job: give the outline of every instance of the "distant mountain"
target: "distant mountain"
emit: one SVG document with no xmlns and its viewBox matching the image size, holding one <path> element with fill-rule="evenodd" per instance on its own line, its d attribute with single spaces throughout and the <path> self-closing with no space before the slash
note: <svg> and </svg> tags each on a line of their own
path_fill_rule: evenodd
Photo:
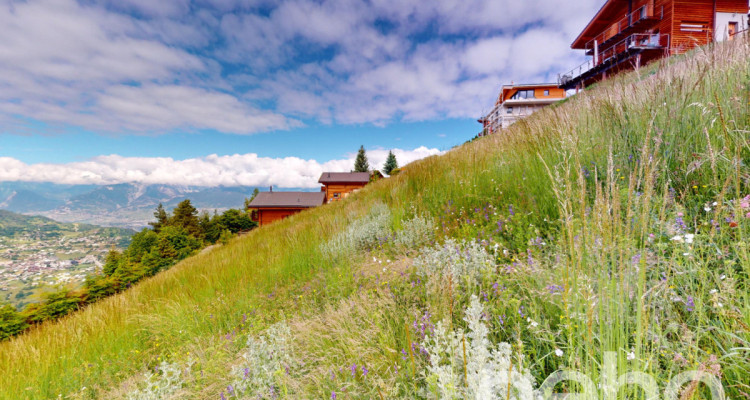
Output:
<svg viewBox="0 0 750 400">
<path fill-rule="evenodd" d="M 250 196 L 254 188 L 250 187 L 216 187 L 212 188 L 169 185 L 118 184 L 112 185 L 60 185 L 44 183 L 12 182 L 0 182 L 0 208 L 19 213 L 44 215 L 58 221 L 69 222 L 81 222 L 104 226 L 117 226 L 138 229 L 147 225 L 153 218 L 153 211 L 160 202 L 168 209 L 174 208 L 178 203 L 189 198 L 194 206 L 201 210 L 222 210 L 230 208 L 242 208 L 245 198 Z"/>
</svg>

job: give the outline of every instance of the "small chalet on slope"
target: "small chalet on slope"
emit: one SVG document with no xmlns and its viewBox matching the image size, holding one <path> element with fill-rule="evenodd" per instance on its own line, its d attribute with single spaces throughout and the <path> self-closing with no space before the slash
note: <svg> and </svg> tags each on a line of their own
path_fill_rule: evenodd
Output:
<svg viewBox="0 0 750 400">
<path fill-rule="evenodd" d="M 748 0 L 608 0 L 570 46 L 584 51 L 591 59 L 573 70 L 559 76 L 560 87 L 567 90 L 580 89 L 620 71 L 635 68 L 662 57 L 683 53 L 693 48 L 717 41 L 732 39 L 734 35 L 748 28 Z"/>
<path fill-rule="evenodd" d="M 522 119 L 547 106 L 563 99 L 566 97 L 566 92 L 555 84 L 526 84 L 522 85 L 504 85 L 493 109 L 489 114 L 478 121 L 482 124 L 484 129 L 480 136 L 499 132 L 501 130 L 507 128 L 518 120 Z"/>
<path fill-rule="evenodd" d="M 323 186 L 321 190 L 324 194 L 327 202 L 331 202 L 341 200 L 353 192 L 362 188 L 371 181 L 372 173 L 368 172 L 349 172 L 345 173 L 339 172 L 324 172 L 320 177 L 319 181 Z"/>
<path fill-rule="evenodd" d="M 263 226 L 310 208 L 318 207 L 324 204 L 325 200 L 325 194 L 321 192 L 261 192 L 253 199 L 248 208 L 252 213 L 254 221 L 258 222 L 259 226 Z"/>
</svg>

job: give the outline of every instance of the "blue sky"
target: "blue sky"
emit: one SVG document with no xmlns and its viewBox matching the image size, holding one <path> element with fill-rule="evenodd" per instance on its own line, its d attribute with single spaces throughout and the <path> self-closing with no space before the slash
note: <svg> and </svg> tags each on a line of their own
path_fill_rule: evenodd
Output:
<svg viewBox="0 0 750 400">
<path fill-rule="evenodd" d="M 388 149 L 395 149 L 402 163 L 438 153 L 470 138 L 480 129 L 475 119 L 490 109 L 502 83 L 554 81 L 557 74 L 582 62 L 582 55 L 568 49 L 571 41 L 601 5 L 601 0 L 566 1 L 562 0 L 467 0 L 463 1 L 347 0 L 169 0 L 0 0 L 0 26 L 4 26 L 0 49 L 0 180 L 23 180 L 97 184 L 126 182 L 301 187 L 319 171 L 329 168 L 347 169 L 355 151 L 362 144 L 370 151 L 373 166 L 380 166 Z"/>
</svg>

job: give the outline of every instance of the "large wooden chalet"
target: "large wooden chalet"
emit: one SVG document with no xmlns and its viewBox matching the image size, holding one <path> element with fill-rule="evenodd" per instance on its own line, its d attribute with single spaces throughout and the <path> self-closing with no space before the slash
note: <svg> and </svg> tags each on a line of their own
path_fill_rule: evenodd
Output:
<svg viewBox="0 0 750 400">
<path fill-rule="evenodd" d="M 252 200 L 248 207 L 254 220 L 261 226 L 283 219 L 307 209 L 317 207 L 323 205 L 325 201 L 325 194 L 321 192 L 261 192 Z"/>
<path fill-rule="evenodd" d="M 368 172 L 350 172 L 346 173 L 334 172 L 324 172 L 318 181 L 324 186 L 320 189 L 325 193 L 326 202 L 332 202 L 340 200 L 344 198 L 349 194 L 362 188 L 369 183 L 372 177 L 372 173 Z"/>
<path fill-rule="evenodd" d="M 570 46 L 585 51 L 590 60 L 559 78 L 560 87 L 566 89 L 580 89 L 619 71 L 635 68 L 662 57 L 683 53 L 691 49 L 716 41 L 731 39 L 739 32 L 748 29 L 748 0 L 608 0 Z"/>
</svg>

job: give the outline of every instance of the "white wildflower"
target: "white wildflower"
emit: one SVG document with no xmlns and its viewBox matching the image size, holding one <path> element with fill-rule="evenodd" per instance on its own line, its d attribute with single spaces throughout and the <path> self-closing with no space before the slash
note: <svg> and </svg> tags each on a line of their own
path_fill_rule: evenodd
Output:
<svg viewBox="0 0 750 400">
<path fill-rule="evenodd" d="M 634 360 L 635 358 L 635 354 L 632 350 L 631 352 L 627 353 L 627 360 L 630 361 Z"/>
<path fill-rule="evenodd" d="M 685 242 L 689 244 L 693 243 L 693 242 L 695 235 L 693 234 L 687 234 L 683 237 L 685 238 Z"/>
<path fill-rule="evenodd" d="M 676 242 L 681 243 L 683 242 L 683 237 L 681 235 L 677 235 L 673 237 L 672 236 L 671 240 Z"/>
<path fill-rule="evenodd" d="M 720 280 L 724 280 L 726 279 L 726 275 L 723 274 L 720 276 Z"/>
<path fill-rule="evenodd" d="M 711 289 L 709 293 L 712 294 L 714 294 L 718 292 L 717 289 Z"/>
<path fill-rule="evenodd" d="M 555 352 L 554 352 L 557 357 L 562 357 L 564 353 L 561 349 L 555 349 Z"/>
<path fill-rule="evenodd" d="M 711 207 L 707 205 L 708 206 L 704 206 L 704 211 L 709 212 L 713 211 L 712 210 L 712 208 Z"/>
</svg>

